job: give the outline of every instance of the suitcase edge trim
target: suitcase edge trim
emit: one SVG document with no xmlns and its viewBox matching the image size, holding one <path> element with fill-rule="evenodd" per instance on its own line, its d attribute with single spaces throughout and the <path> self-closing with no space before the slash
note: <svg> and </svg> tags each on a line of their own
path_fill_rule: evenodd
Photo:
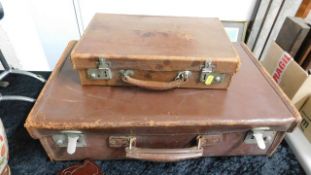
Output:
<svg viewBox="0 0 311 175">
<path fill-rule="evenodd" d="M 267 71 L 260 63 L 252 53 L 248 47 L 244 43 L 240 43 L 242 44 L 240 45 L 245 52 L 251 59 L 251 60 L 262 74 L 263 76 L 266 80 L 271 86 L 275 92 L 280 98 L 283 102 L 287 108 L 293 115 L 293 116 L 297 119 L 293 121 L 289 129 L 288 128 L 288 132 L 292 132 L 295 128 L 301 121 L 302 119 L 300 114 L 296 108 L 290 101 L 290 100 L 287 96 L 279 86 L 272 78 Z"/>
<path fill-rule="evenodd" d="M 35 111 L 37 111 L 36 106 L 36 104 L 41 102 L 43 97 L 45 93 L 48 89 L 48 86 L 52 83 L 53 79 L 53 77 L 57 76 L 57 75 L 61 69 L 61 68 L 65 62 L 64 61 L 68 56 L 72 50 L 75 46 L 77 42 L 76 40 L 73 40 L 69 42 L 65 48 L 65 49 L 61 55 L 60 59 L 58 61 L 49 77 L 41 91 L 31 110 L 28 115 L 25 121 L 24 126 L 28 132 L 31 136 L 31 137 L 36 138 L 35 135 L 36 130 L 33 130 L 32 128 L 33 122 L 34 124 L 33 118 L 37 118 L 35 117 L 30 117 L 32 116 L 36 116 Z"/>
</svg>

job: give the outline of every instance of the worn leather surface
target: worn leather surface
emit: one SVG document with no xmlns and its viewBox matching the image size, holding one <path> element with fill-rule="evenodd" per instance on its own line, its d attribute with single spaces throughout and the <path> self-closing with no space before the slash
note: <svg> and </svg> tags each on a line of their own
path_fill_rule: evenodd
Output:
<svg viewBox="0 0 311 175">
<path fill-rule="evenodd" d="M 104 14 L 96 14 L 88 26 L 84 34 L 76 48 L 72 53 L 73 60 L 80 68 L 89 66 L 86 64 L 79 64 L 79 61 L 85 61 L 95 57 L 101 56 L 108 59 L 111 58 L 116 60 L 125 58 L 131 60 L 166 60 L 166 62 L 187 59 L 204 61 L 208 58 L 213 59 L 222 59 L 227 62 L 238 63 L 238 56 L 232 47 L 232 45 L 228 38 L 220 21 L 216 18 L 202 18 L 180 17 L 170 17 L 126 15 Z"/>
<path fill-rule="evenodd" d="M 228 87 L 231 76 L 238 71 L 240 62 L 239 57 L 228 38 L 220 21 L 216 18 L 170 17 L 126 15 L 104 14 L 96 14 L 90 23 L 76 47 L 71 54 L 74 68 L 80 72 L 80 77 L 82 85 L 90 85 L 125 86 L 130 84 L 122 82 L 119 71 L 125 69 L 132 69 L 135 73 L 134 78 L 156 81 L 170 81 L 174 80 L 178 72 L 187 70 L 196 73 L 189 79 L 192 80 L 180 86 L 180 88 L 219 88 L 223 89 Z M 201 82 L 198 74 L 207 60 L 211 60 L 214 65 L 213 71 L 227 74 L 228 77 L 223 81 L 222 85 L 211 85 L 207 86 Z M 86 68 L 96 68 L 99 56 L 105 58 L 113 72 L 111 80 L 90 80 L 86 75 Z"/>
<path fill-rule="evenodd" d="M 160 92 L 156 92 L 132 88 L 103 87 L 99 86 L 84 87 L 79 84 L 78 76 L 72 69 L 70 60 L 66 59 L 65 64 L 60 60 L 59 66 L 51 76 L 49 81 L 43 90 L 27 119 L 26 126 L 33 128 L 60 129 L 79 129 L 96 128 L 100 129 L 117 128 L 155 128 L 162 127 L 166 130 L 172 127 L 189 127 L 196 130 L 201 127 L 210 128 L 223 128 L 225 126 L 229 129 L 258 127 L 263 126 L 273 126 L 281 130 L 285 131 L 292 127 L 299 118 L 293 106 L 288 104 L 288 100 L 280 98 L 281 91 L 271 86 L 263 74 L 253 62 L 240 45 L 235 46 L 240 53 L 242 60 L 241 70 L 233 80 L 232 85 L 227 91 L 219 90 L 190 90 L 178 89 L 170 91 Z"/>
<path fill-rule="evenodd" d="M 281 145 L 279 145 L 276 152 L 271 157 L 263 156 L 245 156 L 205 157 L 177 162 L 163 163 L 156 163 L 147 161 L 131 160 L 102 160 L 96 162 L 105 174 L 114 175 L 133 174 L 160 175 L 169 175 L 176 174 L 180 175 L 205 174 L 208 172 L 211 174 L 222 174 L 222 175 L 237 174 L 304 174 L 303 170 L 289 146 L 284 139 Z M 29 135 L 23 126 L 27 116 L 34 104 L 33 103 L 10 101 L 2 101 L 0 107 L 1 118 L 6 128 L 10 149 L 10 159 L 9 163 L 13 174 L 20 175 L 30 174 L 33 175 L 54 175 L 60 170 L 68 167 L 73 164 L 82 163 L 81 161 L 65 161 L 57 162 L 49 160 L 38 140 L 33 140 Z M 35 79 L 20 75 L 12 74 L 4 80 L 11 82 L 10 86 L 1 90 L 2 94 L 11 95 L 17 94 L 37 98 L 44 85 Z M 34 72 L 48 78 L 50 74 L 49 72 Z"/>
<path fill-rule="evenodd" d="M 234 78 L 230 87 L 227 91 L 219 90 L 192 90 L 178 89 L 170 91 L 161 92 L 147 91 L 136 88 L 125 88 L 93 86 L 84 87 L 79 84 L 78 76 L 72 69 L 69 58 L 62 62 L 70 52 L 71 43 L 64 53 L 63 56 L 40 95 L 28 117 L 25 125 L 33 138 L 39 138 L 50 158 L 54 160 L 82 159 L 90 157 L 96 159 L 116 159 L 125 158 L 125 148 L 110 148 L 107 142 L 109 135 L 137 135 L 137 146 L 145 148 L 187 148 L 193 146 L 193 139 L 200 135 L 215 133 L 222 134 L 223 139 L 221 143 L 209 146 L 204 151 L 204 155 L 242 155 L 271 154 L 284 137 L 284 131 L 290 131 L 296 126 L 300 119 L 298 113 L 288 100 L 255 59 L 251 57 L 250 53 L 242 44 L 235 44 L 236 48 L 239 52 L 242 62 L 241 70 Z M 50 135 L 61 130 L 83 130 L 86 134 L 88 146 L 84 148 L 78 148 L 74 155 L 67 155 L 66 149 L 56 146 Z M 282 131 L 277 133 L 272 143 L 268 145 L 266 150 L 259 150 L 256 145 L 244 143 L 245 134 L 255 127 L 270 127 L 271 130 Z"/>
</svg>

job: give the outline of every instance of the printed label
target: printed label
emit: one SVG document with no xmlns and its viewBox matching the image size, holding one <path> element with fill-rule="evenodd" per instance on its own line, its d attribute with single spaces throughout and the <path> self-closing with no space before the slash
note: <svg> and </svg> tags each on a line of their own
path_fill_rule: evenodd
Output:
<svg viewBox="0 0 311 175">
<path fill-rule="evenodd" d="M 214 75 L 209 75 L 205 81 L 205 85 L 211 85 L 213 81 L 214 77 Z"/>
<path fill-rule="evenodd" d="M 277 64 L 276 68 L 273 73 L 272 76 L 274 80 L 278 83 L 280 83 L 281 80 L 284 72 L 289 64 L 293 59 L 292 58 L 288 53 L 284 52 L 284 53 L 279 60 Z"/>
</svg>

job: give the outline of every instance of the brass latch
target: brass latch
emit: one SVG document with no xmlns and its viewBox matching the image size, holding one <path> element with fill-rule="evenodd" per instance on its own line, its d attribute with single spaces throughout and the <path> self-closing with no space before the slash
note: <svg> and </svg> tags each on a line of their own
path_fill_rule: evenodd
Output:
<svg viewBox="0 0 311 175">
<path fill-rule="evenodd" d="M 211 63 L 213 62 L 209 59 L 210 60 L 206 60 L 203 66 L 200 77 L 200 82 L 204 83 L 206 85 L 211 85 L 215 83 L 221 83 L 224 79 L 225 74 L 222 74 L 214 72 L 215 65 Z"/>
<path fill-rule="evenodd" d="M 111 64 L 108 62 L 103 58 L 99 58 L 99 59 L 97 63 L 97 68 L 93 68 L 87 69 L 87 74 L 90 79 L 95 80 L 108 80 L 112 79 L 112 72 L 110 68 Z"/>
<path fill-rule="evenodd" d="M 135 137 L 127 136 L 110 136 L 109 139 L 109 146 L 114 148 L 127 147 L 130 145 L 130 142 L 132 138 L 133 138 Z"/>
</svg>

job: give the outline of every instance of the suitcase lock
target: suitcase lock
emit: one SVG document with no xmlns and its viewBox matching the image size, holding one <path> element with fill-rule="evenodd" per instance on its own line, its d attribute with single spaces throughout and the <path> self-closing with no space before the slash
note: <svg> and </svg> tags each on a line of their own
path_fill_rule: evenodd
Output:
<svg viewBox="0 0 311 175">
<path fill-rule="evenodd" d="M 203 66 L 200 77 L 200 82 L 204 83 L 206 85 L 210 85 L 216 83 L 220 83 L 222 82 L 224 78 L 224 74 L 222 74 L 214 72 L 215 65 L 214 65 L 210 59 L 206 60 Z"/>
<path fill-rule="evenodd" d="M 108 80 L 112 79 L 112 72 L 110 68 L 111 64 L 112 63 L 108 62 L 103 58 L 99 58 L 99 59 L 97 63 L 97 68 L 93 68 L 87 69 L 87 74 L 90 79 L 95 80 Z"/>
<path fill-rule="evenodd" d="M 248 132 L 245 138 L 244 143 L 249 144 L 257 144 L 257 147 L 262 150 L 265 150 L 268 144 L 270 144 L 273 140 L 274 137 L 276 133 L 277 132 L 269 130 L 269 128 L 262 127 L 264 128 L 255 128 Z"/>
<path fill-rule="evenodd" d="M 52 138 L 56 145 L 60 147 L 67 147 L 67 153 L 71 155 L 75 153 L 77 147 L 86 147 L 86 144 L 85 137 L 82 132 L 78 131 L 63 131 L 59 134 L 56 134 L 52 136 Z"/>
</svg>

